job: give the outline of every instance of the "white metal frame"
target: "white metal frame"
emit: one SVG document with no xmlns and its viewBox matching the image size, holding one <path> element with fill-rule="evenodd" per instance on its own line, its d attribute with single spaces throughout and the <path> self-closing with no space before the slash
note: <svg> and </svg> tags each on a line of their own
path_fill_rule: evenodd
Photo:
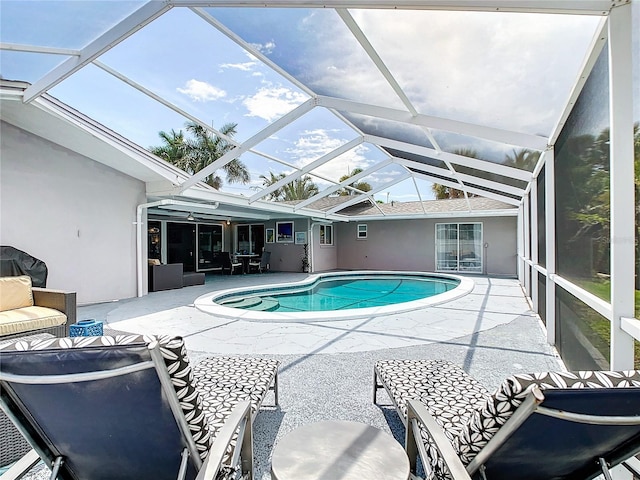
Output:
<svg viewBox="0 0 640 480">
<path fill-rule="evenodd" d="M 640 340 L 640 321 L 634 319 L 634 250 L 633 210 L 627 207 L 634 204 L 633 166 L 632 55 L 631 0 L 400 0 L 274 0 L 266 3 L 262 0 L 151 0 L 79 50 L 0 42 L 0 50 L 61 55 L 69 57 L 23 91 L 21 100 L 65 120 L 98 137 L 165 178 L 161 185 L 148 185 L 148 193 L 167 200 L 140 205 L 137 212 L 138 293 L 142 293 L 142 274 L 144 267 L 143 227 L 147 208 L 153 205 L 204 202 L 212 209 L 224 202 L 226 209 L 216 210 L 216 214 L 225 215 L 250 207 L 255 219 L 270 219 L 273 215 L 292 214 L 333 221 L 347 220 L 339 211 L 358 202 L 369 201 L 381 212 L 374 220 L 388 216 L 375 202 L 374 195 L 400 182 L 411 181 L 420 196 L 416 180 L 427 180 L 462 190 L 468 203 L 468 194 L 477 194 L 518 207 L 518 275 L 537 309 L 538 283 L 532 276 L 538 272 L 546 276 L 546 309 L 547 339 L 552 345 L 556 342 L 555 289 L 559 286 L 611 321 L 611 366 L 616 369 L 629 368 L 633 363 L 633 338 Z M 242 143 L 227 138 L 235 148 L 192 177 L 162 164 L 146 151 L 46 94 L 49 90 L 90 63 L 215 134 L 222 136 L 217 130 L 100 61 L 100 56 L 171 9 L 185 6 L 277 73 L 290 81 L 310 98 Z M 418 112 L 400 85 L 350 13 L 350 8 L 438 10 L 496 12 L 517 12 L 600 16 L 601 20 L 564 111 L 549 138 L 448 119 Z M 611 302 L 605 302 L 557 274 L 555 244 L 554 145 L 599 55 L 607 42 L 610 74 L 611 216 Z M 316 94 L 201 8 L 224 6 L 254 8 L 333 8 L 401 101 L 405 109 L 394 109 Z M 301 168 L 255 149 L 258 144 L 317 107 L 326 109 L 354 130 L 355 138 Z M 290 168 L 293 172 L 284 179 L 248 198 L 215 191 L 200 181 L 247 151 Z M 438 129 L 543 152 L 533 173 L 507 166 L 442 151 L 429 129 Z M 345 181 L 336 183 L 313 171 L 365 142 L 384 152 L 389 148 L 442 161 L 446 169 L 400 158 L 388 157 Z M 345 112 L 422 127 L 434 148 L 362 133 L 339 113 Z M 276 204 L 263 199 L 273 191 L 307 173 L 328 180 L 332 186 L 295 205 Z M 545 168 L 545 192 L 546 268 L 540 267 L 537 249 L 537 186 L 533 183 L 544 164 Z M 393 180 L 368 192 L 357 191 L 349 185 L 391 165 L 401 167 L 402 173 Z M 325 211 L 314 209 L 312 204 L 342 188 L 349 188 L 355 195 L 340 205 Z M 458 165 L 529 183 L 524 189 L 455 171 Z M 422 218 L 429 216 L 423 206 Z M 232 216 L 249 215 L 245 211 Z M 356 216 L 348 220 L 363 221 Z"/>
</svg>

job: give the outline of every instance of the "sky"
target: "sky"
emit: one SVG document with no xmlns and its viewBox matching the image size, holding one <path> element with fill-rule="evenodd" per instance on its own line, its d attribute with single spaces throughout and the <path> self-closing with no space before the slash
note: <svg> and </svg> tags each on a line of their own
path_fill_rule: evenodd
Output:
<svg viewBox="0 0 640 480">
<path fill-rule="evenodd" d="M 331 9 L 287 9 L 213 8 L 203 9 L 219 30 L 188 8 L 173 8 L 98 58 L 100 62 L 216 129 L 228 123 L 237 123 L 236 140 L 245 141 L 308 99 L 312 93 L 400 109 L 406 108 L 337 12 Z M 590 16 L 431 11 L 349 10 L 345 15 L 353 19 L 419 113 L 544 136 L 551 134 L 576 78 L 600 20 Z M 93 64 L 88 65 L 50 90 L 50 94 L 146 148 L 160 144 L 158 132 L 184 129 L 186 119 Z M 138 1 L 1 1 L 0 36 L 2 42 L 79 49 L 143 3 Z M 256 146 L 255 150 L 299 168 L 359 136 L 357 131 L 336 114 L 318 106 Z M 374 145 L 363 143 L 317 170 L 314 180 L 322 189 L 357 168 L 367 169 L 387 157 Z M 66 56 L 2 51 L 0 61 L 3 78 L 34 82 Z M 252 182 L 248 185 L 224 184 L 223 191 L 253 196 L 261 183 L 260 174 L 292 172 L 292 168 L 254 153 L 245 153 L 241 158 L 251 172 Z M 474 147 L 481 158 L 499 162 L 516 147 L 483 142 L 441 131 L 432 131 L 442 150 Z M 376 194 L 376 199 L 403 201 L 419 199 L 413 180 Z M 389 166 L 364 179 L 374 186 L 405 173 L 400 166 Z M 397 136 L 410 136 L 425 145 L 431 145 L 425 132 L 416 127 L 412 132 L 398 130 Z M 375 118 L 351 118 L 361 129 L 375 131 Z M 430 198 L 430 183 L 419 181 L 423 200 Z M 247 51 L 221 31 L 227 29 L 252 51 Z M 263 63 L 258 57 L 266 58 L 272 65 Z M 385 128 L 400 128 L 390 123 Z"/>
</svg>

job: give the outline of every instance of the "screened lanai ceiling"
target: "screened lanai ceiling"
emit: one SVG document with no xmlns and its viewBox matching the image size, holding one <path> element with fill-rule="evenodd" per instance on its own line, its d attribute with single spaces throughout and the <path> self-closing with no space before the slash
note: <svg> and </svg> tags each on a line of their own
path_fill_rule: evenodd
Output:
<svg viewBox="0 0 640 480">
<path fill-rule="evenodd" d="M 581 87 L 587 72 L 606 41 L 606 20 L 610 9 L 628 1 L 572 0 L 457 0 L 388 2 L 357 0 L 348 2 L 282 1 L 1 1 L 0 70 L 3 79 L 28 82 L 22 100 L 28 104 L 51 96 L 146 149 L 163 145 L 159 132 L 188 135 L 186 121 L 197 124 L 232 145 L 226 154 L 194 175 L 179 175 L 168 185 L 154 190 L 154 198 L 197 198 L 198 202 L 264 209 L 278 201 L 278 211 L 340 220 L 340 208 L 320 209 L 323 199 L 343 194 L 345 207 L 367 200 L 373 204 L 433 200 L 435 183 L 518 207 Z M 281 188 L 308 175 L 318 190 L 310 199 L 282 204 Z M 247 183 L 229 182 L 221 168 L 238 158 L 250 174 Z M 224 180 L 218 191 L 198 183 L 214 172 Z M 225 136 L 228 124 L 236 124 L 233 136 Z M 379 216 L 392 216 L 390 209 L 378 208 Z"/>
</svg>

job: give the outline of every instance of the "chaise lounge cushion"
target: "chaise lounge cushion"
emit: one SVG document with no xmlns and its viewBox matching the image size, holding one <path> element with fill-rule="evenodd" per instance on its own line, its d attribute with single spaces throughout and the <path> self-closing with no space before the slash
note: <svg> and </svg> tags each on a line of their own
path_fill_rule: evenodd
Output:
<svg viewBox="0 0 640 480">
<path fill-rule="evenodd" d="M 197 364 L 193 369 L 196 383 L 204 398 L 203 406 L 207 412 L 218 412 L 225 409 L 231 409 L 239 402 L 248 400 L 251 404 L 252 418 L 256 415 L 276 375 L 279 364 L 277 360 L 248 357 L 210 357 Z"/>
</svg>

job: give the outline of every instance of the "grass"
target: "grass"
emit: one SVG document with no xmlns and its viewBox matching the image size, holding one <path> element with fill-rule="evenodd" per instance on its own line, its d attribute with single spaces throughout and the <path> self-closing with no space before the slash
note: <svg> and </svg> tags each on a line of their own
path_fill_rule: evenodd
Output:
<svg viewBox="0 0 640 480">
<path fill-rule="evenodd" d="M 589 292 L 610 303 L 611 291 L 610 280 L 584 280 L 575 282 Z M 610 345 L 610 332 L 609 323 L 597 322 L 588 322 L 591 333 L 600 337 L 600 341 L 605 341 L 607 345 Z M 640 369 L 640 341 L 634 340 L 634 364 L 636 369 Z M 635 318 L 640 318 L 640 290 L 635 290 Z"/>
</svg>

